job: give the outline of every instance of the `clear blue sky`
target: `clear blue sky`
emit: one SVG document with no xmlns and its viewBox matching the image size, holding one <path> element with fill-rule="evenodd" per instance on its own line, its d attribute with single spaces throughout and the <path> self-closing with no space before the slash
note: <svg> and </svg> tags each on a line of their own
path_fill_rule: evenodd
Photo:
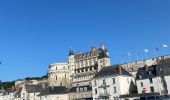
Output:
<svg viewBox="0 0 170 100">
<path fill-rule="evenodd" d="M 99 46 L 101 42 L 106 45 L 110 54 L 112 64 L 119 63 L 121 62 L 121 55 L 127 55 L 128 52 L 132 53 L 131 60 L 135 60 L 135 52 L 141 52 L 140 60 L 143 58 L 143 49 L 149 49 L 147 56 L 152 57 L 154 56 L 153 49 L 155 46 L 160 48 L 158 55 L 163 55 L 162 44 L 164 43 L 170 46 L 170 0 L 67 0 L 69 1 L 63 0 L 1 0 L 0 3 L 0 60 L 2 63 L 0 66 L 0 80 L 4 81 L 8 81 L 26 77 L 29 76 L 40 76 L 46 74 L 48 68 L 48 64 L 55 62 L 62 61 L 66 61 L 68 53 L 70 47 L 72 47 L 74 51 L 85 51 L 89 50 L 91 46 Z M 167 54 L 170 50 L 168 47 Z"/>
</svg>

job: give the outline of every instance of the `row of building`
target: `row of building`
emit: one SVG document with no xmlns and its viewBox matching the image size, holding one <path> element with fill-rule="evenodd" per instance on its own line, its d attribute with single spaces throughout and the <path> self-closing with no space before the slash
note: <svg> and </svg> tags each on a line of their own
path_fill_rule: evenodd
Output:
<svg viewBox="0 0 170 100">
<path fill-rule="evenodd" d="M 67 62 L 54 63 L 49 65 L 48 75 L 48 79 L 38 80 L 32 80 L 28 81 L 24 80 L 17 80 L 15 85 L 10 91 L 6 92 L 2 88 L 0 91 L 0 100 L 141 100 L 146 100 L 144 99 L 153 100 L 161 100 L 164 98 L 168 98 L 170 94 L 170 55 L 167 55 L 159 57 L 123 64 L 119 64 L 111 65 L 109 56 L 108 51 L 104 45 L 102 45 L 98 48 L 93 47 L 90 51 L 82 53 L 80 52 L 74 53 L 72 49 L 69 52 Z"/>
</svg>

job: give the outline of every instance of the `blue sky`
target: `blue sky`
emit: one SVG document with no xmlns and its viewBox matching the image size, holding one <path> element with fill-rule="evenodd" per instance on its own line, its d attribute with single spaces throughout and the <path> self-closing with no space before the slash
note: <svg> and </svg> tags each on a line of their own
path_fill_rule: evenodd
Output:
<svg viewBox="0 0 170 100">
<path fill-rule="evenodd" d="M 153 48 L 156 47 L 161 48 L 156 55 L 161 55 L 165 53 L 163 53 L 162 44 L 164 43 L 170 46 L 170 5 L 170 0 L 1 0 L 0 3 L 0 60 L 2 63 L 0 66 L 0 80 L 5 81 L 9 81 L 23 78 L 29 76 L 41 76 L 47 73 L 48 68 L 48 64 L 55 62 L 66 61 L 69 49 L 72 47 L 74 51 L 85 51 L 89 50 L 93 46 L 98 47 L 102 43 L 104 43 L 108 49 L 111 59 L 111 64 L 121 63 L 121 56 L 131 52 L 131 60 L 136 60 L 135 52 L 140 52 L 140 59 L 144 58 L 143 49 L 148 49 L 149 51 L 147 57 L 154 57 Z M 168 47 L 166 53 L 170 53 L 170 49 Z M 126 62 L 129 60 L 125 57 L 124 60 Z"/>
</svg>

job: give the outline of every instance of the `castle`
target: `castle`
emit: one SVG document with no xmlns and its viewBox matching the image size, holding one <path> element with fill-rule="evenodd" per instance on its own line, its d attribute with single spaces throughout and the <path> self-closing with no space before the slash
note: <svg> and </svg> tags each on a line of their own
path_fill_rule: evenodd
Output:
<svg viewBox="0 0 170 100">
<path fill-rule="evenodd" d="M 99 48 L 92 47 L 90 51 L 89 52 L 79 53 L 81 52 L 74 53 L 72 49 L 70 49 L 67 62 L 57 63 L 51 64 L 49 65 L 49 69 L 48 76 L 49 86 L 64 86 L 68 88 L 69 88 L 69 99 L 78 99 L 85 98 L 83 99 L 92 98 L 92 93 L 91 78 L 104 67 L 109 66 L 110 66 L 110 60 L 108 52 L 105 46 L 101 44 Z"/>
</svg>

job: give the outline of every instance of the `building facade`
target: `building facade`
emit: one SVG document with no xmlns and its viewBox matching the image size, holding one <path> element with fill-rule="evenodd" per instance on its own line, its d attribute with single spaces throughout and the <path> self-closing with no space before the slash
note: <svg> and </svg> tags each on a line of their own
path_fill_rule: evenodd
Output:
<svg viewBox="0 0 170 100">
<path fill-rule="evenodd" d="M 48 78 L 49 86 L 64 86 L 68 87 L 69 85 L 69 68 L 67 63 L 53 63 L 55 64 L 51 64 L 49 65 Z"/>
<path fill-rule="evenodd" d="M 93 47 L 89 52 L 82 53 L 78 52 L 75 54 L 71 54 L 74 55 L 74 72 L 71 87 L 70 86 L 69 98 L 70 100 L 81 99 L 92 99 L 92 89 L 91 80 L 94 75 L 104 67 L 106 67 L 110 65 L 110 60 L 107 49 L 106 49 L 104 45 L 101 45 L 98 49 Z"/>
<path fill-rule="evenodd" d="M 92 81 L 92 88 L 93 96 L 93 100 L 119 100 L 119 96 L 125 94 L 131 94 L 136 92 L 136 89 L 134 77 L 119 65 L 115 65 L 111 66 L 104 68 L 95 75 Z"/>
</svg>

